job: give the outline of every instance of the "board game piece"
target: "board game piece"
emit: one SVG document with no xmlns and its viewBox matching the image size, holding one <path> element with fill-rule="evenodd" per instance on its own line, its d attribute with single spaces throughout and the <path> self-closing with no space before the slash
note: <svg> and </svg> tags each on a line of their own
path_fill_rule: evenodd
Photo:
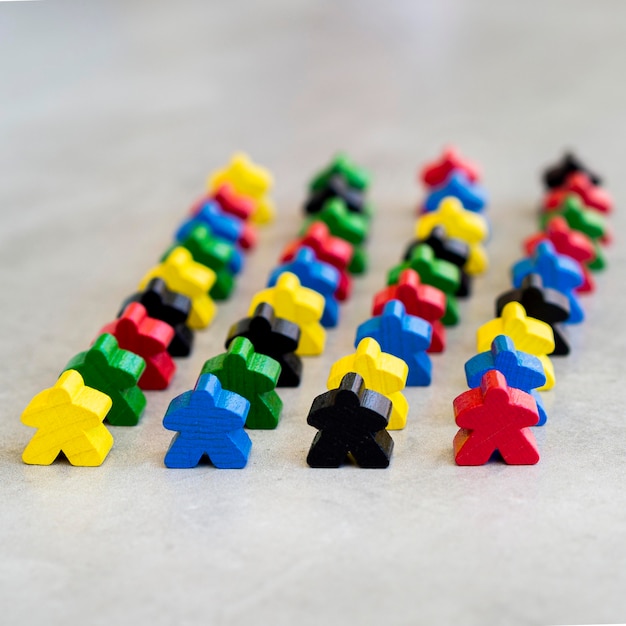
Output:
<svg viewBox="0 0 626 626">
<path fill-rule="evenodd" d="M 216 279 L 215 272 L 194 261 L 190 251 L 180 246 L 173 249 L 164 261 L 154 267 L 145 274 L 139 285 L 139 289 L 143 291 L 152 278 L 162 278 L 169 290 L 183 294 L 190 298 L 192 303 L 188 322 L 189 328 L 198 329 L 208 326 L 216 314 L 216 307 L 209 293 Z"/>
<path fill-rule="evenodd" d="M 145 369 L 146 365 L 143 358 L 129 351 L 119 348 L 117 340 L 113 335 L 105 333 L 99 336 L 89 349 L 74 356 L 63 369 L 77 371 L 83 379 L 84 384 L 105 394 L 111 398 L 112 405 L 106 416 L 107 422 L 112 425 L 121 426 L 133 426 L 137 424 L 146 406 L 146 397 L 138 386 L 138 382 Z"/>
<path fill-rule="evenodd" d="M 377 316 L 381 314 L 386 303 L 391 300 L 400 300 L 405 307 L 407 313 L 422 318 L 432 325 L 432 338 L 428 352 L 433 353 L 442 352 L 445 348 L 445 329 L 441 321 L 445 311 L 446 303 L 445 293 L 431 286 L 422 284 L 419 275 L 413 269 L 405 269 L 401 273 L 397 284 L 387 287 L 375 294 L 373 302 L 372 314 Z"/>
<path fill-rule="evenodd" d="M 527 315 L 525 310 L 519 302 L 510 302 L 504 306 L 500 316 L 482 325 L 477 331 L 477 352 L 484 352 L 490 349 L 492 341 L 499 335 L 508 335 L 512 340 L 517 350 L 529 353 L 538 357 L 543 366 L 546 377 L 546 384 L 537 390 L 550 390 L 555 385 L 555 377 L 553 364 L 547 355 L 554 351 L 554 336 L 551 326 Z"/>
<path fill-rule="evenodd" d="M 529 316 L 549 324 L 552 329 L 554 338 L 554 350 L 547 355 L 562 356 L 569 354 L 570 348 L 566 338 L 565 330 L 561 325 L 570 317 L 569 300 L 567 296 L 556 290 L 544 287 L 540 274 L 531 273 L 524 278 L 520 286 L 499 296 L 496 301 L 496 315 L 500 316 L 503 309 L 509 302 L 519 302 Z"/>
<path fill-rule="evenodd" d="M 317 221 L 324 222 L 328 227 L 331 234 L 353 244 L 353 255 L 348 270 L 354 274 L 362 274 L 367 270 L 368 262 L 367 252 L 364 246 L 370 226 L 370 219 L 362 214 L 349 211 L 343 199 L 335 198 L 327 201 L 321 210 L 306 220 L 299 235 L 304 236 L 311 224 Z"/>
<path fill-rule="evenodd" d="M 323 296 L 325 301 L 323 313 L 320 322 L 325 328 L 331 328 L 337 326 L 339 319 L 339 304 L 335 297 L 340 278 L 340 273 L 333 265 L 318 260 L 313 250 L 306 245 L 297 250 L 292 260 L 284 263 L 275 268 L 271 273 L 268 282 L 268 287 L 273 287 L 282 273 L 291 272 L 297 276 L 302 286 L 313 290 Z"/>
<path fill-rule="evenodd" d="M 198 220 L 210 227 L 214 234 L 246 250 L 251 250 L 256 244 L 258 237 L 255 227 L 247 221 L 254 211 L 255 203 L 249 198 L 236 194 L 228 183 L 219 186 L 215 192 L 204 196 L 194 204 L 190 212 L 191 216 L 188 221 Z M 210 211 L 208 216 L 205 212 L 205 207 L 209 207 Z M 238 239 L 232 239 L 236 235 Z"/>
<path fill-rule="evenodd" d="M 325 302 L 322 295 L 301 285 L 297 276 L 290 272 L 284 272 L 278 278 L 274 286 L 258 292 L 253 298 L 248 311 L 248 316 L 253 316 L 256 308 L 260 303 L 265 302 L 273 306 L 275 315 L 294 323 L 300 327 L 301 333 L 299 344 L 296 354 L 303 356 L 315 356 L 323 353 L 326 340 L 326 333 L 320 322 Z"/>
<path fill-rule="evenodd" d="M 163 419 L 163 427 L 169 430 L 177 431 L 164 458 L 164 464 L 169 468 L 195 468 L 205 454 L 216 468 L 225 469 L 237 469 L 245 467 L 250 453 L 252 443 L 244 427 L 250 404 L 244 397 L 222 388 L 219 380 L 215 375 L 206 373 L 199 377 L 193 390 L 187 391 L 173 399 L 170 403 Z"/>
<path fill-rule="evenodd" d="M 388 274 L 387 280 L 388 286 L 397 283 L 401 272 L 408 268 L 415 270 L 419 274 L 421 283 L 435 287 L 443 292 L 446 296 L 446 309 L 441 322 L 448 326 L 456 325 L 460 319 L 460 311 L 458 303 L 454 294 L 457 290 L 460 283 L 460 271 L 458 267 L 451 263 L 436 258 L 433 250 L 426 244 L 420 244 L 414 248 L 409 259 L 392 268 Z"/>
<path fill-rule="evenodd" d="M 277 387 L 296 387 L 300 384 L 302 368 L 302 363 L 299 357 L 295 354 L 300 340 L 300 329 L 298 325 L 285 319 L 276 317 L 272 306 L 265 302 L 260 302 L 251 317 L 244 318 L 230 327 L 225 344 L 226 350 L 234 339 L 241 336 L 250 340 L 256 353 L 268 356 L 278 362 L 281 367 L 280 375 L 277 382 Z"/>
<path fill-rule="evenodd" d="M 240 273 L 244 264 L 244 256 L 237 244 L 222 238 L 215 234 L 209 225 L 199 220 L 191 220 L 189 228 L 184 232 L 184 237 L 172 246 L 180 245 L 190 251 L 195 260 L 216 271 L 214 265 L 219 268 L 226 268 L 230 273 L 235 275 Z"/>
<path fill-rule="evenodd" d="M 215 188 L 210 198 L 214 200 L 219 204 L 223 211 L 246 222 L 250 220 L 255 208 L 254 200 L 236 192 L 231 184 L 227 182 L 221 184 Z"/>
<path fill-rule="evenodd" d="M 603 269 L 607 264 L 600 243 L 607 240 L 611 237 L 606 221 L 602 215 L 593 211 L 584 208 L 578 197 L 570 193 L 556 209 L 540 214 L 540 229 L 545 230 L 551 220 L 560 215 L 565 219 L 571 229 L 584 233 L 591 239 L 594 246 L 595 258 L 589 264 L 589 268 L 594 271 Z"/>
<path fill-rule="evenodd" d="M 33 397 L 21 416 L 22 423 L 37 429 L 22 454 L 23 463 L 37 465 L 50 465 L 62 452 L 72 466 L 101 466 L 113 444 L 113 437 L 102 422 L 110 409 L 112 401 L 106 394 L 84 385 L 81 375 L 72 369 L 62 373 L 54 386 L 44 390 Z"/>
<path fill-rule="evenodd" d="M 176 365 L 166 350 L 174 335 L 174 330 L 169 324 L 149 317 L 145 308 L 142 304 L 134 302 L 125 307 L 122 316 L 106 325 L 100 330 L 99 334 L 109 333 L 115 337 L 120 348 L 131 351 L 145 360 L 146 367 L 139 380 L 139 387 L 144 390 L 157 390 L 166 389 L 171 381 L 176 370 Z"/>
<path fill-rule="evenodd" d="M 432 375 L 432 364 L 426 351 L 430 346 L 432 335 L 432 325 L 422 318 L 407 314 L 403 303 L 398 300 L 390 300 L 385 304 L 381 315 L 371 318 L 359 326 L 356 332 L 355 347 L 366 337 L 371 337 L 377 341 L 382 351 L 393 355 L 403 360 L 408 365 L 408 375 L 406 381 L 406 386 L 430 386 Z"/>
<path fill-rule="evenodd" d="M 406 397 L 402 394 L 408 373 L 408 367 L 404 361 L 390 354 L 382 352 L 378 343 L 370 337 L 366 337 L 359 342 L 354 353 L 343 357 L 336 361 L 331 368 L 327 382 L 328 390 L 338 387 L 345 374 L 352 372 L 359 374 L 363 379 L 366 387 L 387 397 L 392 403 L 392 410 L 387 428 L 391 430 L 403 429 L 406 424 L 409 406 Z"/>
<path fill-rule="evenodd" d="M 545 287 L 555 289 L 568 297 L 570 308 L 570 314 L 565 323 L 571 324 L 583 322 L 584 316 L 584 311 L 574 291 L 583 281 L 582 271 L 578 262 L 569 257 L 557 254 L 552 243 L 548 240 L 538 244 L 532 257 L 523 259 L 513 265 L 511 270 L 514 287 L 519 288 L 524 277 L 531 273 L 539 274 Z"/>
<path fill-rule="evenodd" d="M 541 426 L 547 422 L 547 415 L 540 394 L 535 390 L 545 384 L 546 378 L 542 365 L 538 358 L 532 355 L 516 350 L 512 340 L 507 335 L 499 335 L 493 340 L 490 350 L 476 355 L 465 363 L 465 371 L 467 383 L 470 388 L 478 388 L 484 375 L 488 370 L 496 369 L 504 375 L 507 385 L 530 394 L 536 402 L 539 419 L 536 425 Z"/>
<path fill-rule="evenodd" d="M 318 260 L 331 264 L 340 272 L 340 280 L 335 296 L 338 300 L 343 301 L 349 297 L 352 285 L 351 279 L 348 271 L 354 252 L 353 246 L 341 238 L 332 236 L 327 226 L 322 222 L 314 222 L 309 227 L 305 235 L 297 239 L 285 247 L 280 258 L 280 263 L 290 261 L 295 255 L 299 248 L 305 246 L 313 250 Z"/>
<path fill-rule="evenodd" d="M 307 456 L 307 463 L 313 468 L 336 468 L 346 461 L 350 454 L 359 467 L 374 469 L 388 467 L 393 447 L 393 441 L 386 429 L 392 408 L 390 400 L 381 394 L 365 388 L 363 378 L 357 374 L 350 372 L 343 377 L 338 388 L 317 396 L 313 402 L 306 422 L 318 430 Z"/>
<path fill-rule="evenodd" d="M 471 182 L 463 171 L 456 171 L 451 173 L 443 183 L 435 188 L 431 189 L 423 205 L 423 212 L 431 212 L 437 209 L 442 200 L 448 197 L 454 197 L 458 199 L 466 210 L 479 213 L 484 209 L 487 203 L 487 194 L 484 188 L 477 182 Z"/>
<path fill-rule="evenodd" d="M 253 429 L 273 429 L 277 427 L 282 409 L 283 404 L 275 389 L 280 373 L 280 366 L 278 362 L 268 356 L 256 353 L 251 341 L 244 337 L 237 337 L 230 344 L 226 352 L 206 361 L 200 374 L 214 374 L 219 380 L 223 389 L 239 394 L 249 401 L 250 406 L 246 421 L 246 427 Z"/>
<path fill-rule="evenodd" d="M 451 173 L 460 171 L 464 172 L 468 179 L 472 182 L 477 182 L 480 177 L 480 171 L 477 165 L 462 157 L 455 147 L 447 147 L 436 161 L 429 163 L 422 169 L 420 177 L 424 184 L 429 187 L 435 187 L 444 183 Z"/>
<path fill-rule="evenodd" d="M 473 275 L 483 273 L 488 268 L 488 259 L 482 244 L 488 238 L 488 224 L 483 216 L 465 209 L 457 198 L 445 198 L 436 210 L 425 214 L 418 219 L 416 229 L 416 238 L 425 240 L 435 227 L 442 226 L 448 236 L 460 239 L 466 242 L 470 246 L 469 258 L 464 269 L 468 274 Z"/>
<path fill-rule="evenodd" d="M 224 300 L 230 296 L 235 286 L 234 274 L 240 271 L 242 264 L 242 255 L 231 243 L 212 236 L 210 229 L 202 223 L 198 222 L 188 232 L 185 238 L 167 250 L 162 259 L 167 258 L 168 254 L 178 245 L 189 250 L 194 261 L 215 272 L 216 279 L 210 291 L 210 296 L 216 300 Z"/>
<path fill-rule="evenodd" d="M 268 195 L 273 184 L 273 178 L 269 170 L 253 163 L 245 153 L 235 153 L 225 168 L 214 173 L 210 176 L 207 185 L 209 191 L 215 191 L 225 183 L 229 183 L 237 194 L 241 194 L 254 200 L 255 206 L 252 221 L 258 224 L 264 224 L 272 221 L 275 216 L 275 208 L 272 201 Z"/>
<path fill-rule="evenodd" d="M 358 166 L 344 153 L 338 153 L 329 165 L 313 177 L 309 187 L 311 191 L 315 192 L 327 186 L 331 177 L 339 175 L 343 178 L 348 186 L 356 190 L 363 191 L 367 189 L 370 183 L 371 177 L 370 173 L 362 167 Z"/>
<path fill-rule="evenodd" d="M 342 199 L 348 210 L 355 213 L 359 213 L 367 215 L 371 215 L 371 210 L 365 201 L 363 192 L 349 186 L 344 178 L 341 174 L 336 174 L 329 177 L 325 185 L 312 193 L 306 202 L 304 208 L 305 213 L 310 215 L 315 214 L 321 211 L 327 201 L 336 198 Z"/>
<path fill-rule="evenodd" d="M 422 244 L 430 246 L 434 253 L 436 258 L 452 263 L 460 269 L 460 281 L 455 295 L 462 298 L 470 295 L 471 289 L 471 279 L 464 269 L 467 263 L 470 252 L 469 245 L 461 239 L 446 236 L 445 228 L 441 226 L 436 226 L 425 239 L 416 239 L 408 246 L 403 257 L 403 261 L 408 261 L 416 247 Z"/>
<path fill-rule="evenodd" d="M 524 242 L 524 249 L 528 255 L 532 255 L 540 242 L 546 240 L 551 241 L 557 253 L 570 257 L 579 263 L 583 274 L 583 283 L 574 290 L 581 293 L 594 291 L 594 281 L 588 266 L 595 259 L 595 248 L 588 236 L 581 232 L 571 229 L 562 216 L 557 216 L 548 222 L 545 231 L 527 238 Z"/>
<path fill-rule="evenodd" d="M 553 166 L 546 169 L 543 175 L 543 180 L 546 187 L 551 189 L 559 187 L 563 185 L 570 174 L 581 171 L 586 173 L 592 183 L 598 186 L 602 184 L 601 178 L 590 170 L 573 152 L 566 152 L 560 161 Z"/>
<path fill-rule="evenodd" d="M 243 221 L 231 215 L 225 213 L 217 202 L 213 200 L 209 200 L 199 208 L 198 212 L 190 218 L 182 222 L 175 234 L 175 238 L 176 242 L 181 243 L 187 239 L 190 233 L 197 225 L 201 224 L 209 228 L 209 234 L 233 245 L 237 243 L 241 235 L 244 223 Z"/>
<path fill-rule="evenodd" d="M 482 378 L 480 387 L 462 393 L 453 402 L 455 420 L 460 429 L 455 436 L 453 445 L 456 464 L 473 466 L 486 464 L 495 452 L 499 452 L 506 464 L 529 465 L 536 464 L 540 459 L 535 438 L 529 427 L 538 424 L 538 414 L 534 399 L 528 394 L 520 390 L 508 386 L 503 374 L 495 369 L 486 372 Z"/>
<path fill-rule="evenodd" d="M 186 325 L 191 309 L 191 300 L 185 295 L 169 290 L 162 278 L 154 278 L 148 282 L 145 289 L 132 295 L 124 301 L 117 315 L 119 318 L 129 303 L 138 302 L 145 307 L 148 315 L 153 318 L 169 324 L 174 330 L 174 336 L 167 349 L 170 355 L 174 357 L 185 357 L 189 355 L 193 346 L 193 331 Z"/>
<path fill-rule="evenodd" d="M 609 194 L 603 189 L 594 185 L 585 172 L 575 172 L 568 175 L 563 185 L 547 193 L 544 202 L 544 207 L 549 210 L 551 208 L 560 205 L 565 196 L 572 194 L 577 195 L 585 206 L 598 212 L 607 214 L 611 212 L 613 207 L 613 201 Z"/>
</svg>

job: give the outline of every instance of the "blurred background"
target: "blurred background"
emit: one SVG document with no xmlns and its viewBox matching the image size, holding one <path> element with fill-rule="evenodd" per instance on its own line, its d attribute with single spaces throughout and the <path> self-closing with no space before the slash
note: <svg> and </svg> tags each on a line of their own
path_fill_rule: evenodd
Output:
<svg viewBox="0 0 626 626">
<path fill-rule="evenodd" d="M 614 623 L 625 620 L 622 386 L 618 380 L 625 339 L 621 331 L 623 300 L 620 201 L 626 194 L 625 4 L 621 2 L 288 0 L 43 2 L 0 2 L 0 284 L 3 309 L 0 450 L 1 525 L 0 602 L 7 623 L 98 624 L 130 621 L 155 624 L 307 623 L 476 624 Z M 174 229 L 204 187 L 206 176 L 241 149 L 274 173 L 278 220 L 260 231 L 261 243 L 244 274 L 236 296 L 224 306 L 213 328 L 199 337 L 195 356 L 180 365 L 174 386 L 162 394 L 151 394 L 147 414 L 137 429 L 115 429 L 115 449 L 99 471 L 25 467 L 18 458 L 30 435 L 18 417 L 32 395 L 51 384 L 70 356 L 85 347 L 168 245 Z M 373 172 L 372 199 L 378 211 L 371 243 L 374 267 L 360 282 L 324 357 L 306 362 L 304 387 L 288 391 L 283 425 L 274 433 L 256 433 L 250 467 L 240 473 L 166 472 L 161 461 L 171 436 L 159 424 L 169 399 L 192 386 L 203 360 L 220 352 L 227 327 L 244 313 L 252 294 L 262 288 L 281 247 L 298 231 L 307 180 L 340 149 Z M 450 142 L 482 165 L 490 197 L 492 269 L 464 311 L 464 324 L 451 332 L 451 352 L 435 362 L 434 387 L 410 392 L 412 427 L 395 435 L 396 453 L 388 472 L 314 472 L 303 464 L 314 431 L 303 422 L 313 397 L 324 390 L 329 365 L 351 349 L 354 327 L 364 319 L 372 296 L 411 238 L 420 191 L 415 172 Z M 560 156 L 569 147 L 606 177 L 617 206 L 611 266 L 586 308 L 591 321 L 572 336 L 578 355 L 556 365 L 562 384 L 546 403 L 558 419 L 538 435 L 543 461 L 535 468 L 486 467 L 467 472 L 453 466 L 451 400 L 464 389 L 463 361 L 474 353 L 474 329 L 493 315 L 493 298 L 509 286 L 508 267 L 521 256 L 520 241 L 535 230 L 541 170 Z"/>
</svg>

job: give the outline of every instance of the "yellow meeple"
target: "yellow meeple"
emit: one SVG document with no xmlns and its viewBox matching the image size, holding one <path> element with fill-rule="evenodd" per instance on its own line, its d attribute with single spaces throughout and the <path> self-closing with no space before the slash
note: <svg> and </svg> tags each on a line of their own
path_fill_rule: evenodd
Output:
<svg viewBox="0 0 626 626">
<path fill-rule="evenodd" d="M 155 266 L 145 274 L 139 285 L 139 289 L 144 290 L 152 278 L 161 278 L 165 283 L 168 289 L 182 294 L 190 298 L 192 303 L 188 323 L 189 327 L 193 329 L 200 329 L 209 325 L 216 313 L 216 306 L 209 293 L 216 279 L 216 275 L 214 271 L 193 260 L 192 254 L 186 248 L 179 246 L 172 249 L 168 256 L 159 264 Z"/>
<path fill-rule="evenodd" d="M 402 394 L 408 374 L 408 366 L 403 360 L 392 355 L 381 351 L 380 345 L 375 339 L 367 337 L 359 342 L 355 352 L 336 361 L 331 368 L 327 382 L 328 389 L 338 388 L 344 375 L 350 372 L 358 373 L 363 379 L 366 388 L 382 394 L 392 402 L 393 406 L 387 429 L 392 430 L 403 429 L 406 424 L 409 406 L 406 397 Z"/>
<path fill-rule="evenodd" d="M 283 318 L 300 326 L 301 334 L 296 354 L 303 356 L 312 356 L 322 354 L 325 346 L 326 333 L 320 322 L 325 304 L 324 297 L 315 291 L 302 286 L 298 277 L 290 272 L 285 272 L 279 276 L 275 286 L 260 291 L 253 298 L 248 313 L 249 317 L 253 315 L 258 304 L 264 302 L 272 305 L 276 317 Z"/>
<path fill-rule="evenodd" d="M 488 260 L 483 244 L 488 237 L 489 231 L 487 222 L 482 215 L 466 210 L 458 199 L 453 197 L 448 197 L 443 199 L 436 210 L 422 215 L 418 219 L 416 227 L 416 235 L 418 239 L 426 239 L 433 229 L 437 226 L 443 226 L 448 237 L 461 239 L 469 245 L 469 257 L 464 269 L 468 274 L 473 275 L 483 273 L 488 268 Z"/>
<path fill-rule="evenodd" d="M 26 464 L 49 465 L 63 452 L 71 464 L 77 466 L 100 466 L 113 445 L 113 437 L 102 422 L 112 405 L 112 400 L 108 395 L 85 385 L 82 376 L 75 370 L 67 370 L 59 378 L 54 386 L 44 390 L 33 397 L 21 416 L 22 423 L 38 429 L 23 452 L 22 459 Z"/>
<path fill-rule="evenodd" d="M 251 219 L 258 224 L 268 223 L 273 220 L 275 215 L 275 208 L 273 202 L 268 194 L 273 184 L 273 177 L 267 169 L 253 163 L 246 153 L 237 153 L 232 156 L 230 161 L 226 167 L 213 173 L 209 178 L 207 182 L 208 191 L 213 192 L 222 184 L 229 183 L 236 192 L 253 200 L 255 205 L 255 209 Z"/>
</svg>

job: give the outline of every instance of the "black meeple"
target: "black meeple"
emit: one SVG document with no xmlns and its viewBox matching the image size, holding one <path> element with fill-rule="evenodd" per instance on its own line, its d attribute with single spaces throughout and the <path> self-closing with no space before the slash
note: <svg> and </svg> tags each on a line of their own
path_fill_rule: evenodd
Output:
<svg viewBox="0 0 626 626">
<path fill-rule="evenodd" d="M 281 372 L 277 383 L 277 387 L 296 387 L 300 384 L 302 369 L 301 359 L 295 354 L 300 338 L 300 329 L 298 325 L 290 321 L 275 316 L 274 309 L 270 304 L 262 302 L 256 307 L 252 316 L 243 319 L 232 325 L 229 330 L 225 344 L 226 349 L 236 337 L 245 337 L 250 340 L 254 347 L 255 352 L 266 355 L 279 362 L 281 366 Z"/>
<path fill-rule="evenodd" d="M 160 278 L 154 278 L 149 282 L 144 291 L 135 293 L 126 300 L 117 316 L 120 317 L 128 304 L 135 302 L 142 304 L 146 309 L 148 316 L 166 323 L 174 329 L 175 334 L 168 348 L 169 354 L 174 357 L 187 357 L 191 352 L 194 336 L 192 330 L 186 325 L 191 309 L 191 300 L 187 296 L 168 289 L 164 281 Z"/>
<path fill-rule="evenodd" d="M 338 174 L 330 177 L 327 184 L 319 190 L 311 194 L 305 204 L 305 213 L 312 214 L 321 211 L 326 201 L 334 198 L 338 198 L 342 199 L 350 211 L 361 213 L 364 211 L 365 201 L 363 192 L 350 187 L 347 183 L 342 175 Z"/>
<path fill-rule="evenodd" d="M 339 388 L 327 392 L 316 397 L 312 404 L 307 420 L 308 424 L 319 430 L 314 439 L 307 457 L 308 466 L 319 468 L 330 468 L 337 467 L 346 461 L 350 455 L 361 468 L 388 468 L 393 447 L 393 441 L 386 429 L 392 408 L 392 402 L 381 394 L 365 388 L 363 377 L 351 371 L 342 378 Z"/>
<path fill-rule="evenodd" d="M 562 186 L 570 174 L 577 172 L 584 172 L 589 178 L 594 185 L 602 185 L 602 179 L 581 162 L 579 158 L 571 152 L 567 152 L 557 164 L 548 168 L 544 171 L 543 178 L 544 183 L 547 188 L 554 188 Z"/>
<path fill-rule="evenodd" d="M 519 289 L 514 289 L 499 296 L 496 302 L 496 316 L 500 316 L 504 307 L 511 301 L 519 302 L 525 309 L 527 316 L 543 321 L 551 326 L 554 334 L 555 348 L 551 354 L 555 356 L 563 356 L 569 354 L 570 348 L 565 337 L 562 325 L 570 316 L 570 307 L 568 297 L 555 289 L 543 287 L 543 282 L 540 275 L 531 273 L 524 278 Z"/>
</svg>

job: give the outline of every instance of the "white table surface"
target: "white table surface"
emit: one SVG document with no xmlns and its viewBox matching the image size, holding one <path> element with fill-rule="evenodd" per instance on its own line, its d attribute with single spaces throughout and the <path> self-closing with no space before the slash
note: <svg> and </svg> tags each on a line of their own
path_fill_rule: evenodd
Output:
<svg viewBox="0 0 626 626">
<path fill-rule="evenodd" d="M 623 364 L 626 254 L 622 245 L 626 114 L 626 4 L 618 2 L 309 1 L 235 2 L 0 2 L 0 292 L 2 296 L 0 470 L 0 621 L 6 625 L 218 624 L 577 624 L 626 622 L 626 483 Z M 211 171 L 241 148 L 274 172 L 279 219 L 263 230 L 233 299 L 221 306 L 214 325 L 197 335 L 197 347 L 166 392 L 149 392 L 148 408 L 138 428 L 111 428 L 116 444 L 101 468 L 25 466 L 19 458 L 33 431 L 20 424 L 20 413 L 34 394 L 51 385 L 70 357 L 85 348 L 160 255 Z M 298 230 L 306 181 L 341 148 L 374 173 L 371 197 L 377 208 L 370 245 L 373 268 L 360 279 L 322 358 L 307 359 L 301 388 L 280 391 L 286 406 L 277 431 L 250 433 L 254 445 L 246 470 L 166 470 L 162 461 L 172 435 L 160 423 L 169 400 L 193 385 L 204 360 L 220 352 L 228 324 L 245 315 L 251 296 L 263 286 L 279 250 Z M 462 325 L 450 331 L 448 351 L 434 358 L 434 385 L 405 391 L 411 407 L 407 429 L 392 434 L 396 445 L 389 470 L 312 470 L 304 462 L 314 431 L 304 419 L 334 360 L 350 352 L 356 326 L 368 316 L 371 298 L 411 237 L 420 191 L 414 173 L 449 141 L 482 164 L 492 200 L 491 268 L 462 308 Z M 542 457 L 538 466 L 460 468 L 452 460 L 452 399 L 466 389 L 462 363 L 474 353 L 475 328 L 492 317 L 495 297 L 509 287 L 508 267 L 521 256 L 520 241 L 535 230 L 540 171 L 569 145 L 604 175 L 618 207 L 612 221 L 617 236 L 595 294 L 584 299 L 588 322 L 572 330 L 572 356 L 554 360 L 558 386 L 545 396 L 550 422 L 536 432 Z"/>
</svg>

